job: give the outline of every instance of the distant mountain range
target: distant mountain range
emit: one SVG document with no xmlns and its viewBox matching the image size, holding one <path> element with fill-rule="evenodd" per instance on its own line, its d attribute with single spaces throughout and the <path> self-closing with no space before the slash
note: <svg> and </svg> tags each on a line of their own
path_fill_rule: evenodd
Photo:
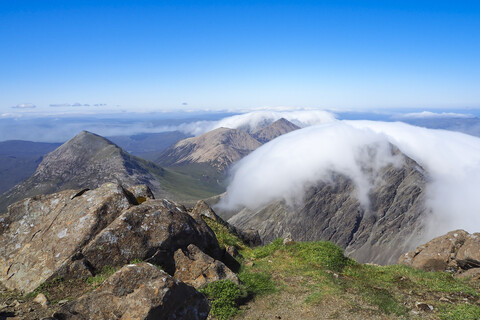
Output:
<svg viewBox="0 0 480 320">
<path fill-rule="evenodd" d="M 114 143 L 129 153 L 136 156 L 152 161 L 158 158 L 162 152 L 177 142 L 190 136 L 178 131 L 171 131 L 173 132 L 149 133 L 137 134 L 129 136 L 111 136 L 106 138 Z"/>
<path fill-rule="evenodd" d="M 44 155 L 52 151 L 61 145 L 60 143 L 46 143 L 15 140 L 0 142 L 0 194 L 6 191 L 18 183 L 31 176 L 41 161 Z"/>
<path fill-rule="evenodd" d="M 224 181 L 226 169 L 233 163 L 263 144 L 247 132 L 235 129 L 220 128 L 197 137 L 184 139 L 162 153 L 159 151 L 185 135 L 178 132 L 113 138 L 137 153 L 161 154 L 155 163 L 132 155 L 111 141 L 98 135 L 84 131 L 62 145 L 17 141 L 3 141 L 5 158 L 12 154 L 28 158 L 25 165 L 18 161 L 5 161 L 4 184 L 4 193 L 0 195 L 0 212 L 5 211 L 8 205 L 25 198 L 41 194 L 48 194 L 69 189 L 87 188 L 93 189 L 106 182 L 113 181 L 121 183 L 127 186 L 145 184 L 151 188 L 157 198 L 166 197 L 182 201 L 195 200 L 212 196 L 225 191 Z M 282 118 L 258 131 L 264 141 L 298 128 Z M 16 169 L 8 171 L 7 164 Z"/>
</svg>

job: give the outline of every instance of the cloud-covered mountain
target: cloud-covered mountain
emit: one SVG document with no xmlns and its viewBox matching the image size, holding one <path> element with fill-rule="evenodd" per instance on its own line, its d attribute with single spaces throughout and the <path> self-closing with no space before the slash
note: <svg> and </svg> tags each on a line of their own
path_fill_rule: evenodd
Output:
<svg viewBox="0 0 480 320">
<path fill-rule="evenodd" d="M 266 240 L 290 234 L 299 240 L 314 240 L 325 239 L 334 241 L 345 247 L 350 254 L 362 261 L 394 262 L 397 257 L 381 257 L 381 251 L 399 254 L 395 247 L 406 249 L 447 231 L 461 228 L 473 232 L 480 229 L 480 219 L 477 214 L 480 203 L 477 193 L 480 188 L 480 139 L 475 137 L 456 132 L 427 129 L 400 123 L 365 121 L 335 121 L 328 124 L 300 129 L 277 138 L 257 149 L 234 166 L 226 195 L 216 207 L 227 217 L 241 211 L 229 221 L 240 227 L 258 227 Z"/>
</svg>

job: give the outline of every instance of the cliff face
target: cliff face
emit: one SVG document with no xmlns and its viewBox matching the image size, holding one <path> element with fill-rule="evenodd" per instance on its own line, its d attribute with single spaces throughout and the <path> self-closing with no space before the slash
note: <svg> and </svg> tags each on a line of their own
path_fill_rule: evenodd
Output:
<svg viewBox="0 0 480 320">
<path fill-rule="evenodd" d="M 229 219 L 229 223 L 240 228 L 256 228 L 265 242 L 269 242 L 279 237 L 289 237 L 297 241 L 326 240 L 334 242 L 345 249 L 346 254 L 361 262 L 372 262 L 384 264 L 395 263 L 402 253 L 411 249 L 416 245 L 423 228 L 422 219 L 429 213 L 425 205 L 426 178 L 422 169 L 412 160 L 402 155 L 404 164 L 400 167 L 389 165 L 383 168 L 373 178 L 373 187 L 370 191 L 368 206 L 362 205 L 356 196 L 356 188 L 351 179 L 332 172 L 332 182 L 321 182 L 306 191 L 303 204 L 291 207 L 282 202 L 275 202 L 256 210 L 244 209 Z"/>
</svg>

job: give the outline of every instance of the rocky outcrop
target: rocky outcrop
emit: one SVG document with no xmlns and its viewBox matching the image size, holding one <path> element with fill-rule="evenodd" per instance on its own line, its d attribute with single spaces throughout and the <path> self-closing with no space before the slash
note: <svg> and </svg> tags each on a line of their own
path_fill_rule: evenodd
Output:
<svg viewBox="0 0 480 320">
<path fill-rule="evenodd" d="M 197 246 L 190 244 L 186 250 L 179 249 L 176 251 L 174 256 L 176 269 L 174 275 L 178 279 L 197 288 L 204 286 L 210 282 L 222 280 L 230 280 L 238 284 L 239 282 L 238 277 L 222 262 L 214 259 L 200 250 Z"/>
<path fill-rule="evenodd" d="M 146 185 L 134 185 L 136 186 L 129 187 L 127 190 L 134 196 L 138 203 L 142 203 L 149 199 L 155 199 L 154 195 L 150 188 Z"/>
<path fill-rule="evenodd" d="M 135 259 L 141 259 L 162 266 L 165 271 L 173 274 L 175 267 L 173 256 L 176 249 L 186 249 L 189 244 L 194 244 L 213 257 L 220 259 L 224 253 L 219 247 L 214 232 L 202 221 L 198 222 L 188 215 L 185 208 L 181 205 L 167 200 L 150 200 L 122 212 L 114 221 L 105 228 L 81 250 L 81 256 L 96 270 L 100 270 L 106 265 L 115 266 L 125 264 Z"/>
<path fill-rule="evenodd" d="M 464 273 L 474 275 L 479 273 L 473 269 L 480 268 L 480 233 L 470 234 L 463 230 L 455 230 L 432 240 L 425 244 L 418 247 L 413 251 L 405 253 L 399 258 L 398 263 L 429 271 L 447 271 L 461 274 Z"/>
<path fill-rule="evenodd" d="M 94 189 L 107 182 L 118 182 L 127 187 L 145 183 L 160 197 L 170 196 L 160 183 L 157 174 L 161 175 L 164 169 L 159 167 L 153 163 L 132 156 L 105 138 L 86 131 L 82 132 L 50 153 L 45 156 L 32 176 L 0 196 L 0 212 L 4 212 L 8 205 L 28 197 L 43 194 L 48 194 L 65 190 L 84 188 Z"/>
<path fill-rule="evenodd" d="M 95 190 L 71 190 L 45 196 L 38 196 L 18 202 L 9 207 L 8 213 L 0 218 L 0 282 L 8 288 L 29 292 L 75 260 L 77 252 L 114 220 L 123 211 L 134 205 L 120 185 L 108 183 Z"/>
<path fill-rule="evenodd" d="M 429 212 L 425 205 L 426 178 L 421 166 L 392 147 L 392 153 L 396 154 L 403 162 L 401 166 L 388 165 L 376 171 L 366 167 L 364 172 L 370 172 L 372 187 L 369 194 L 369 206 L 362 205 L 357 197 L 356 187 L 352 180 L 342 175 L 332 172 L 331 182 L 320 182 L 306 191 L 303 204 L 290 206 L 281 201 L 253 210 L 245 208 L 227 221 L 239 229 L 257 229 L 263 241 L 268 243 L 276 238 L 289 236 L 295 241 L 329 240 L 344 248 L 346 254 L 361 262 L 371 262 L 383 264 L 395 263 L 401 254 L 412 249 L 418 244 L 423 228 L 422 220 Z"/>
<path fill-rule="evenodd" d="M 59 277 L 83 277 L 95 274 L 107 266 L 121 266 L 135 259 L 145 260 L 160 265 L 172 275 L 175 271 L 174 252 L 179 249 L 187 250 L 188 245 L 193 244 L 215 259 L 222 259 L 226 251 L 220 248 L 213 232 L 203 220 L 197 221 L 190 216 L 182 205 L 166 200 L 148 200 L 139 205 L 134 196 L 119 185 L 112 183 L 108 183 L 95 190 L 72 190 L 46 196 L 39 196 L 16 203 L 9 207 L 9 212 L 0 218 L 0 282 L 8 288 L 29 292 L 48 279 Z"/>
<path fill-rule="evenodd" d="M 300 129 L 298 126 L 283 118 L 278 120 L 265 127 L 260 129 L 252 134 L 254 138 L 258 140 L 259 142 L 264 143 L 268 142 L 274 139 L 279 136 L 295 130 Z"/>
<path fill-rule="evenodd" d="M 62 307 L 60 311 L 54 314 L 54 319 L 62 320 L 113 319 L 187 319 L 198 320 L 207 318 L 210 307 L 207 299 L 193 288 L 168 275 L 168 274 L 147 262 L 133 265 L 126 265 L 114 274 L 95 290 Z"/>
</svg>

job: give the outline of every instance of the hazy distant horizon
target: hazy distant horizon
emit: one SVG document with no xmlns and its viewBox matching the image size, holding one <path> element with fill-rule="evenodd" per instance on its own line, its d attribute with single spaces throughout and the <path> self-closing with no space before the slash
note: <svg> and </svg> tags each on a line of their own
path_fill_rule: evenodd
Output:
<svg viewBox="0 0 480 320">
<path fill-rule="evenodd" d="M 278 117 L 285 113 L 313 113 L 324 112 L 339 120 L 351 120 L 398 121 L 433 128 L 440 128 L 463 132 L 480 137 L 480 108 L 448 109 L 435 109 L 415 108 L 366 110 L 344 109 L 336 109 L 292 108 L 282 107 L 280 108 L 258 108 L 254 110 L 205 110 L 158 112 L 128 112 L 106 113 L 68 113 L 60 114 L 24 113 L 0 114 L 0 141 L 13 140 L 24 140 L 38 142 L 65 142 L 83 130 L 89 131 L 104 136 L 126 136 L 138 134 L 178 131 L 191 135 L 196 135 L 211 129 L 218 123 L 224 123 L 227 127 L 230 123 L 223 120 L 236 116 L 254 113 L 276 113 Z"/>
</svg>

